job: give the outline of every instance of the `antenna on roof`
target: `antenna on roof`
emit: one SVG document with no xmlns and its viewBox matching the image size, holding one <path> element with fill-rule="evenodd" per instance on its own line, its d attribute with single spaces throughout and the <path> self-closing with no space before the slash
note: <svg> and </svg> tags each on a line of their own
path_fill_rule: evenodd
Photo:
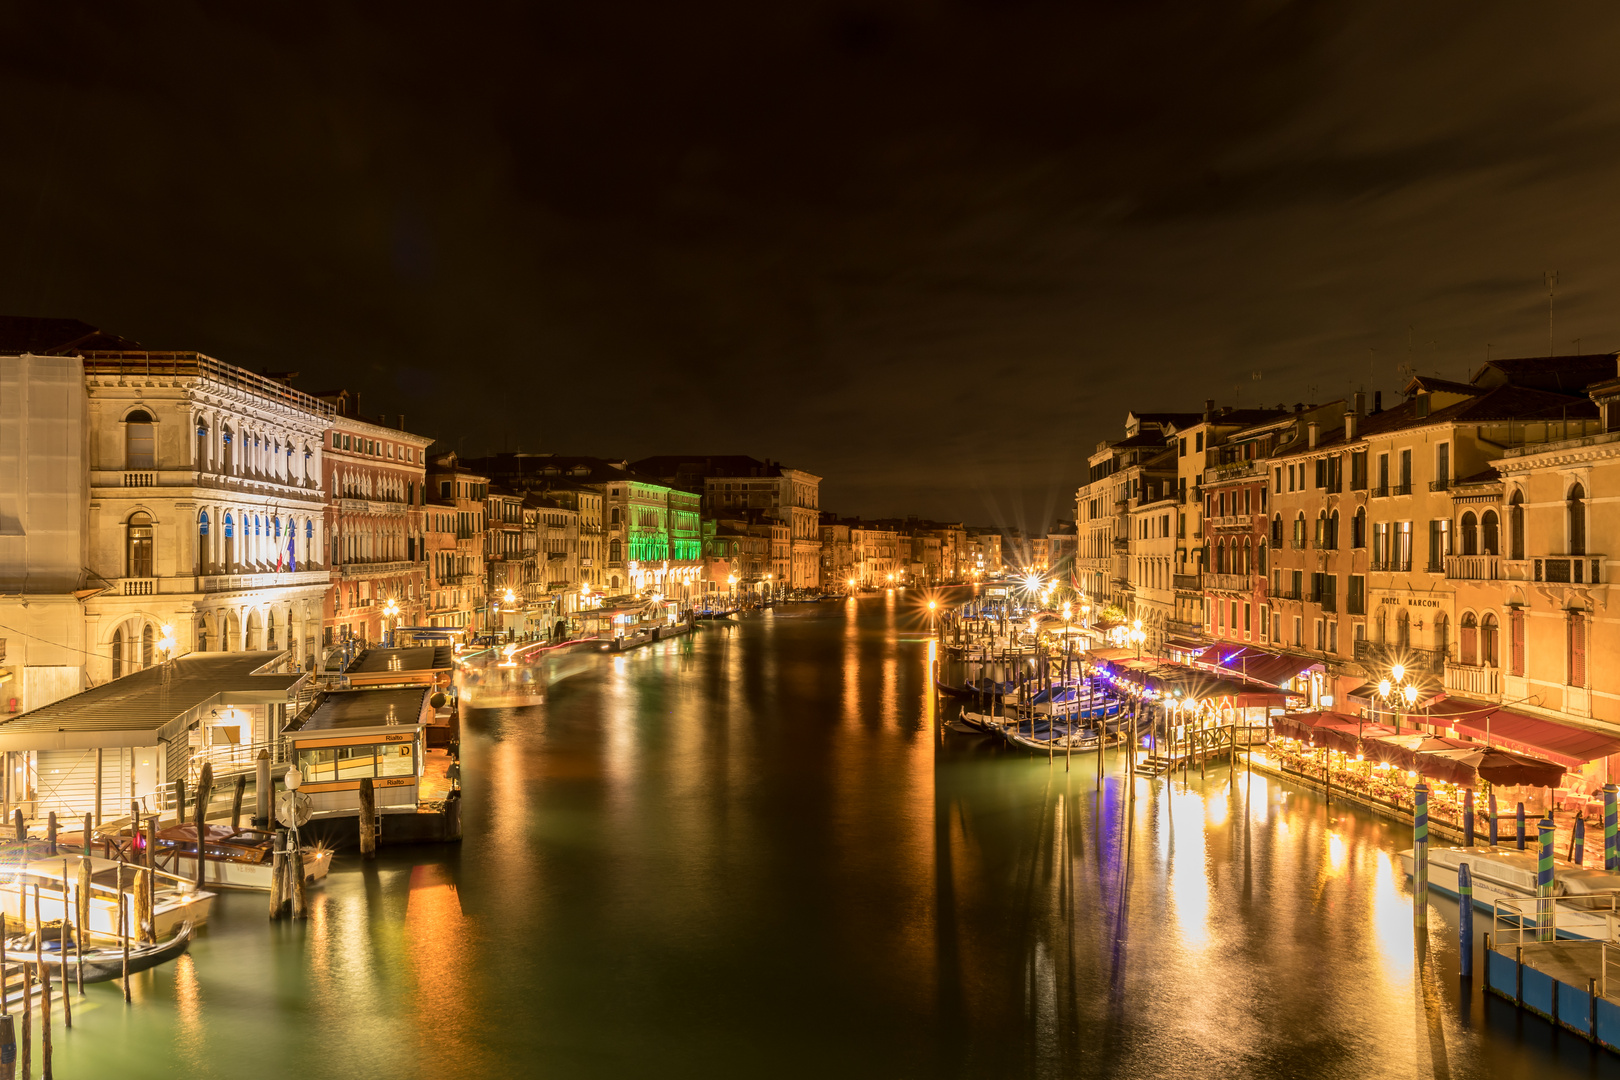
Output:
<svg viewBox="0 0 1620 1080">
<path fill-rule="evenodd" d="M 1554 355 L 1554 301 L 1559 274 L 1557 270 L 1544 271 L 1544 277 L 1548 292 L 1549 313 L 1548 318 L 1549 348 L 1549 356 Z"/>
</svg>

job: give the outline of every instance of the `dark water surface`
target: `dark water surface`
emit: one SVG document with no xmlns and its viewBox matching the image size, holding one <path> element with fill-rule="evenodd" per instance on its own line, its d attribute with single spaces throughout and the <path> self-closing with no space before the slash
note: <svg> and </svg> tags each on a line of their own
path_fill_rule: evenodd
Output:
<svg viewBox="0 0 1620 1080">
<path fill-rule="evenodd" d="M 1128 1077 L 1620 1076 L 1617 1059 L 1459 984 L 1454 905 L 1435 902 L 1426 977 L 1417 978 L 1410 892 L 1390 853 L 1409 844 L 1410 829 L 1320 802 L 1265 777 L 1216 771 L 1190 785 L 1143 779 L 1129 800 L 1111 756 L 1099 791 L 1095 755 L 1056 764 L 943 730 L 929 691 L 926 619 L 904 595 L 845 605 L 797 606 L 618 657 L 593 658 L 534 708 L 466 715 L 466 839 L 459 849 L 388 850 L 372 868 L 342 855 L 305 925 L 267 923 L 260 894 L 224 896 L 214 922 L 179 963 L 135 979 L 136 1004 L 126 1009 L 109 983 L 79 1000 L 73 1032 L 57 1031 L 57 1077 L 337 1077 Z"/>
</svg>

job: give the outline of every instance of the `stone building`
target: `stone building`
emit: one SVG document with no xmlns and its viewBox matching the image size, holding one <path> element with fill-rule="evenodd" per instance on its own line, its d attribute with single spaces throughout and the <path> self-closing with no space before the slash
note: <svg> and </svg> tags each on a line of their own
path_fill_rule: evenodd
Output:
<svg viewBox="0 0 1620 1080">
<path fill-rule="evenodd" d="M 426 626 L 428 603 L 426 532 L 423 524 L 427 450 L 433 440 L 359 415 L 359 396 L 346 390 L 318 395 L 334 408 L 324 458 L 327 526 L 334 583 L 326 598 L 323 617 L 327 640 L 380 641 L 392 626 Z M 387 615 L 392 600 L 395 613 Z"/>
</svg>

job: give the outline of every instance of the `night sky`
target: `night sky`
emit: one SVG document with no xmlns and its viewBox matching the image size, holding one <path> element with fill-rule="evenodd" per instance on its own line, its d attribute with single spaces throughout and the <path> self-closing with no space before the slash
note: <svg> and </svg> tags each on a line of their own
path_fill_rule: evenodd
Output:
<svg viewBox="0 0 1620 1080">
<path fill-rule="evenodd" d="M 6 313 L 77 317 L 155 348 L 197 349 L 255 369 L 300 370 L 302 389 L 358 388 L 367 412 L 405 413 L 408 426 L 470 453 L 503 448 L 588 454 L 751 453 L 821 473 L 823 506 L 867 516 L 912 513 L 1026 527 L 1073 513 L 1072 494 L 1096 441 L 1118 436 L 1126 410 L 1197 410 L 1206 396 L 1241 405 L 1332 399 L 1353 388 L 1396 390 L 1401 365 L 1462 379 L 1485 358 L 1548 350 L 1547 269 L 1560 271 L 1553 342 L 1559 351 L 1615 349 L 1620 275 L 1614 204 L 1620 192 L 1620 16 L 1602 6 L 1373 3 L 898 3 L 435 5 L 411 16 L 395 6 L 166 5 L 6 5 L 0 9 L 1 307 Z"/>
</svg>

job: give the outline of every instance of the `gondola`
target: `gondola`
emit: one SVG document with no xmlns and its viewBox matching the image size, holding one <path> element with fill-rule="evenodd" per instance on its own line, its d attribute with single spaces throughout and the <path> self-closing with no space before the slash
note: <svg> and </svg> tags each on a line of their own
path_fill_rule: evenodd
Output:
<svg viewBox="0 0 1620 1080">
<path fill-rule="evenodd" d="M 193 924 L 189 920 L 180 924 L 166 942 L 130 944 L 128 970 L 131 974 L 161 965 L 179 956 L 188 947 Z M 123 949 L 121 945 L 87 948 L 84 957 L 84 979 L 86 983 L 107 981 L 121 977 L 124 971 Z M 52 940 L 51 931 L 47 928 L 43 960 L 57 979 L 77 979 L 79 959 L 70 939 L 69 951 L 63 953 Z M 35 961 L 31 934 L 21 945 L 7 944 L 7 955 L 29 963 Z"/>
</svg>

